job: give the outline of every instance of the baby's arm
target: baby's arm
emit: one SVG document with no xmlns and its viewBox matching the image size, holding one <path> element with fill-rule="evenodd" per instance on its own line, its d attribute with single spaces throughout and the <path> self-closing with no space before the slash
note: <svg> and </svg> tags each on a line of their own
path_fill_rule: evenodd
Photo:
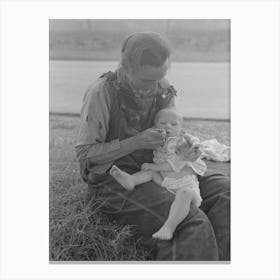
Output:
<svg viewBox="0 0 280 280">
<path fill-rule="evenodd" d="M 202 153 L 200 149 L 201 146 L 200 143 L 199 139 L 191 135 L 184 132 L 183 136 L 185 140 L 177 145 L 175 150 L 177 155 L 179 155 L 180 158 L 185 161 L 192 162 L 196 161 L 201 155 Z"/>
<path fill-rule="evenodd" d="M 146 171 L 150 170 L 158 172 L 165 171 L 174 171 L 171 165 L 167 162 L 163 163 L 144 163 L 142 166 L 142 170 Z"/>
</svg>

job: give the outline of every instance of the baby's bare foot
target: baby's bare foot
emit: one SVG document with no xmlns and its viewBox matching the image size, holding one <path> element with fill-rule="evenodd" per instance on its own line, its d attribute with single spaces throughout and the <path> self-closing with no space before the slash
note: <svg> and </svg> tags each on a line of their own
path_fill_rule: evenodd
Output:
<svg viewBox="0 0 280 280">
<path fill-rule="evenodd" d="M 133 179 L 131 175 L 124 172 L 120 170 L 117 166 L 113 165 L 109 172 L 111 176 L 127 190 L 133 190 L 135 186 Z"/>
<path fill-rule="evenodd" d="M 173 235 L 173 232 L 171 228 L 165 225 L 163 226 L 156 232 L 152 235 L 153 238 L 158 239 L 164 240 L 168 240 L 172 239 Z"/>
</svg>

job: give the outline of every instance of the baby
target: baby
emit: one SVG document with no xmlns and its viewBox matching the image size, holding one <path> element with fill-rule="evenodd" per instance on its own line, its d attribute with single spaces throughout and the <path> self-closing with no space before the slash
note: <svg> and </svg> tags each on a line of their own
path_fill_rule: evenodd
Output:
<svg viewBox="0 0 280 280">
<path fill-rule="evenodd" d="M 132 190 L 136 186 L 147 182 L 152 181 L 165 188 L 169 191 L 175 194 L 175 198 L 171 206 L 168 217 L 163 226 L 156 232 L 152 236 L 159 239 L 166 240 L 172 239 L 175 229 L 187 216 L 189 212 L 191 203 L 195 203 L 198 207 L 202 200 L 200 195 L 199 184 L 197 174 L 203 176 L 207 168 L 204 162 L 199 158 L 195 161 L 191 162 L 184 160 L 183 156 L 178 152 L 182 146 L 186 145 L 187 143 L 183 129 L 183 117 L 173 108 L 159 110 L 155 118 L 155 128 L 166 132 L 166 139 L 163 146 L 153 151 L 154 157 L 153 159 L 154 163 L 144 163 L 141 171 L 131 175 L 120 170 L 118 167 L 114 166 L 111 168 L 110 173 L 125 189 Z"/>
</svg>

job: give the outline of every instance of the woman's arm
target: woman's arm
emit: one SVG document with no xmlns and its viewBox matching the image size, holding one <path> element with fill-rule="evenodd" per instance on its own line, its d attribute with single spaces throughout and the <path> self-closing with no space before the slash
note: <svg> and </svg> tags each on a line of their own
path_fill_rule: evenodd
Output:
<svg viewBox="0 0 280 280">
<path fill-rule="evenodd" d="M 164 140 L 162 134 L 154 128 L 150 128 L 141 132 L 135 136 L 120 141 L 116 139 L 111 142 L 107 143 L 99 143 L 89 146 L 87 145 L 83 146 L 76 146 L 76 152 L 79 159 L 87 159 L 90 165 L 98 165 L 108 163 L 120 158 L 133 152 L 139 149 L 154 149 L 162 145 Z"/>
<path fill-rule="evenodd" d="M 132 138 L 128 138 L 120 142 L 118 139 L 116 139 L 110 142 L 102 143 L 98 143 L 90 145 L 79 145 L 75 146 L 76 157 L 80 160 L 85 160 L 85 159 L 89 160 L 93 164 L 104 164 L 115 160 L 132 152 L 136 149 L 135 144 Z"/>
<path fill-rule="evenodd" d="M 80 124 L 79 131 L 77 136 L 75 148 L 76 156 L 79 161 L 86 160 L 94 156 L 98 157 L 112 152 L 120 148 L 120 142 L 116 139 L 111 142 L 105 143 L 105 141 L 109 124 L 110 111 L 111 107 L 111 102 L 108 90 L 106 86 L 105 79 L 99 79 L 87 89 L 83 100 L 83 104 L 80 116 Z"/>
<path fill-rule="evenodd" d="M 110 142 L 105 142 L 109 125 L 110 113 L 110 97 L 104 80 L 100 79 L 93 86 L 89 88 L 84 97 L 82 110 L 81 113 L 81 122 L 76 144 L 75 149 L 77 158 L 80 160 L 87 160 L 90 165 L 102 165 L 113 161 L 139 149 L 154 149 L 163 144 L 163 138 L 160 132 L 151 128 L 139 133 L 135 136 L 119 141 L 119 139 L 115 139 Z"/>
</svg>

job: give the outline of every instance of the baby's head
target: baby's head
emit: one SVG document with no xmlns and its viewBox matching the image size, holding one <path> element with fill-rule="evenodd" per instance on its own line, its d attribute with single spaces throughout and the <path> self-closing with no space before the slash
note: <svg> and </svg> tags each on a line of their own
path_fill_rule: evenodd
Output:
<svg viewBox="0 0 280 280">
<path fill-rule="evenodd" d="M 169 137 L 181 135 L 180 134 L 183 127 L 183 117 L 174 107 L 172 108 L 166 108 L 161 110 L 156 114 L 155 121 L 155 128 L 160 129 L 162 129 L 166 131 L 166 136 Z"/>
</svg>

